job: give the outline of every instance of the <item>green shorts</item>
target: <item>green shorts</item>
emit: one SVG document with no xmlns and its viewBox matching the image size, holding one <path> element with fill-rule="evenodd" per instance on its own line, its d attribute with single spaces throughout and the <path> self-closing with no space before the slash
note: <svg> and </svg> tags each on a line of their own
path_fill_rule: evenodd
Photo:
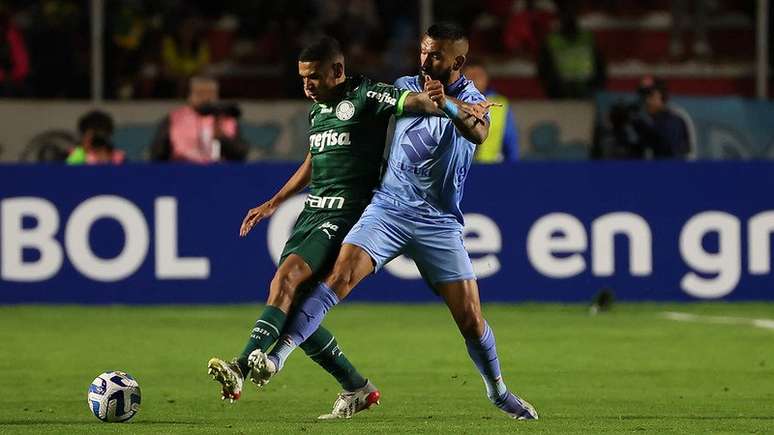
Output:
<svg viewBox="0 0 774 435">
<path fill-rule="evenodd" d="M 310 267 L 314 276 L 318 277 L 328 272 L 335 262 L 343 239 L 360 216 L 363 210 L 347 211 L 312 210 L 304 209 L 297 219 L 290 237 L 286 243 L 280 259 L 280 265 L 291 254 L 299 255 Z"/>
</svg>

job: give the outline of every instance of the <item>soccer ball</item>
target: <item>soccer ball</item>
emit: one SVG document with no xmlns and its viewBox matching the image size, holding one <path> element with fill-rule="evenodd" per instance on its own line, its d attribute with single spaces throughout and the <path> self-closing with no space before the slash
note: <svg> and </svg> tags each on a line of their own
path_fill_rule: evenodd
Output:
<svg viewBox="0 0 774 435">
<path fill-rule="evenodd" d="M 137 381 L 129 374 L 119 371 L 110 371 L 100 374 L 90 385 L 88 391 L 88 405 L 91 412 L 100 420 L 104 422 L 126 422 L 139 412 L 141 400 L 141 392 Z"/>
</svg>

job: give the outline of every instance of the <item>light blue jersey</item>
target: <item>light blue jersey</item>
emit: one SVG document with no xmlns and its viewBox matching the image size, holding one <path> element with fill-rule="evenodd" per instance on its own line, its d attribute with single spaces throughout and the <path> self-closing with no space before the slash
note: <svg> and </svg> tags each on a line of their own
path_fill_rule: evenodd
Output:
<svg viewBox="0 0 774 435">
<path fill-rule="evenodd" d="M 407 114 L 397 119 L 386 171 L 382 181 L 374 196 L 374 203 L 385 202 L 405 207 L 407 212 L 430 218 L 452 217 L 463 225 L 463 217 L 460 207 L 464 185 L 475 151 L 475 145 L 462 136 L 449 118 L 438 116 L 414 116 Z M 473 103 L 484 101 L 485 97 L 475 88 L 474 83 L 463 76 L 446 89 L 447 94 L 464 102 Z M 420 76 L 398 78 L 395 87 L 417 92 L 422 92 Z"/>
<path fill-rule="evenodd" d="M 439 283 L 475 279 L 471 262 L 463 244 L 463 217 L 460 207 L 464 184 L 476 147 L 458 132 L 450 119 L 442 116 L 416 115 L 407 114 L 397 120 L 386 172 L 370 204 L 342 242 L 358 246 L 370 255 L 376 272 L 398 255 L 405 254 L 414 259 L 424 279 L 432 286 Z M 469 80 L 462 77 L 446 89 L 446 93 L 464 102 L 475 103 L 485 99 Z M 402 77 L 396 81 L 395 87 L 421 92 L 419 77 Z"/>
</svg>

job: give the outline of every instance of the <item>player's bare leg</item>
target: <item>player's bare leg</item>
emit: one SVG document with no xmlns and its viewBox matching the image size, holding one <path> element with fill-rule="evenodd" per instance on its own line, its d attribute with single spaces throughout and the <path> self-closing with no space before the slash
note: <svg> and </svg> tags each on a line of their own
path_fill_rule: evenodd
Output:
<svg viewBox="0 0 774 435">
<path fill-rule="evenodd" d="M 233 401 L 239 398 L 244 380 L 247 376 L 258 386 L 264 386 L 269 380 L 257 377 L 253 367 L 260 356 L 265 356 L 265 350 L 271 346 L 284 325 L 285 314 L 290 308 L 299 286 L 311 276 L 312 271 L 300 256 L 292 254 L 285 259 L 272 281 L 266 308 L 257 322 L 242 356 L 237 360 L 229 362 L 214 357 L 208 365 L 208 370 L 215 380 L 221 383 L 222 396 Z M 305 353 L 338 381 L 343 390 L 342 397 L 355 403 L 355 412 L 360 411 L 356 408 L 366 402 L 376 402 L 380 396 L 378 390 L 359 373 L 341 350 L 335 337 L 325 328 L 320 326 L 301 346 Z M 337 399 L 338 409 L 335 405 L 333 414 L 346 417 L 349 407 L 341 407 L 341 401 Z"/>
<path fill-rule="evenodd" d="M 446 303 L 458 328 L 465 339 L 475 339 L 481 336 L 484 332 L 486 323 L 482 315 L 478 290 L 476 281 L 472 280 L 463 280 L 451 282 L 434 284 L 435 289 L 439 293 Z"/>
<path fill-rule="evenodd" d="M 325 284 L 336 293 L 340 301 L 347 297 L 354 287 L 364 278 L 373 272 L 374 268 L 372 259 L 367 252 L 360 247 L 355 245 L 344 243 L 332 271 L 325 279 Z"/>
<path fill-rule="evenodd" d="M 278 338 L 284 324 L 288 312 L 295 296 L 296 288 L 313 274 L 311 269 L 301 257 L 295 254 L 290 254 L 277 270 L 271 282 L 266 306 L 261 316 L 256 322 L 241 356 L 232 361 L 228 361 L 218 358 L 212 358 L 208 363 L 208 372 L 216 382 L 220 383 L 222 399 L 229 399 L 232 403 L 240 398 L 244 381 L 248 376 L 259 385 L 263 385 L 257 379 L 253 379 L 248 361 L 250 354 L 257 349 L 266 350 Z"/>
<path fill-rule="evenodd" d="M 446 303 L 466 343 L 468 353 L 478 369 L 484 381 L 488 397 L 493 404 L 513 418 L 522 420 L 537 419 L 538 415 L 531 405 L 508 390 L 501 376 L 499 362 L 496 350 L 494 334 L 482 315 L 477 284 L 475 280 L 462 280 L 436 284 L 435 287 Z"/>
<path fill-rule="evenodd" d="M 288 321 L 287 330 L 292 332 L 282 336 L 270 354 L 255 352 L 252 357 L 251 365 L 256 376 L 260 382 L 265 382 L 282 369 L 285 361 L 292 351 L 307 339 L 320 325 L 327 312 L 342 299 L 346 297 L 359 282 L 373 271 L 374 267 L 371 258 L 366 251 L 357 246 L 344 243 L 331 273 L 306 296 L 303 302 L 295 309 L 293 314 Z"/>
<path fill-rule="evenodd" d="M 300 255 L 290 253 L 277 270 L 270 284 L 269 293 L 266 304 L 277 308 L 287 314 L 289 311 L 295 297 L 297 288 L 304 282 L 311 278 L 313 272 L 310 267 Z"/>
<path fill-rule="evenodd" d="M 330 413 L 318 417 L 323 419 L 351 418 L 355 414 L 379 404 L 381 395 L 378 389 L 369 381 L 362 378 L 345 358 L 332 335 L 330 341 L 324 339 L 325 329 L 320 326 L 324 313 L 317 316 L 309 314 L 327 306 L 332 308 L 332 301 L 338 302 L 339 296 L 331 289 L 330 284 L 339 291 L 343 299 L 358 282 L 373 271 L 373 265 L 367 253 L 360 248 L 346 243 L 342 248 L 335 264 L 325 283 L 321 283 L 312 290 L 301 305 L 293 309 L 293 313 L 289 319 L 287 330 L 294 331 L 294 323 L 300 318 L 311 321 L 309 333 L 313 335 L 306 335 L 296 341 L 286 336 L 282 337 L 270 354 L 257 350 L 250 355 L 249 363 L 254 382 L 260 385 L 266 384 L 279 371 L 292 350 L 299 344 L 306 353 L 337 378 L 344 389 L 338 396 Z M 327 355 L 328 362 L 317 361 L 318 355 Z M 343 374 L 349 370 L 357 376 Z"/>
</svg>

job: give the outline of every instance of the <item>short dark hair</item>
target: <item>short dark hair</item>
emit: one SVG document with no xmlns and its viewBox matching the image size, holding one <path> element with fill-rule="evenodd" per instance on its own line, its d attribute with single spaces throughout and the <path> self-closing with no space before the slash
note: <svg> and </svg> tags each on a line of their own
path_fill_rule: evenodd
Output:
<svg viewBox="0 0 774 435">
<path fill-rule="evenodd" d="M 298 59 L 301 62 L 325 62 L 334 60 L 338 57 L 343 56 L 343 52 L 339 43 L 335 38 L 328 36 L 324 36 L 303 48 L 300 53 Z"/>
<path fill-rule="evenodd" d="M 107 136 L 98 133 L 92 138 L 91 145 L 91 149 L 104 149 L 112 152 L 114 149 L 114 145 Z"/>
<path fill-rule="evenodd" d="M 668 88 L 666 83 L 663 79 L 651 76 L 646 76 L 641 79 L 637 92 L 640 97 L 644 98 L 648 96 L 652 93 L 656 91 L 660 92 L 664 101 L 668 101 L 669 95 Z"/>
<path fill-rule="evenodd" d="M 109 136 L 112 135 L 114 128 L 114 123 L 112 117 L 106 112 L 98 110 L 93 110 L 81 116 L 78 121 L 78 129 L 80 134 L 83 135 L 88 130 L 92 130 L 98 133 Z"/>
<path fill-rule="evenodd" d="M 426 33 L 431 38 L 438 40 L 444 40 L 457 41 L 462 39 L 466 39 L 466 35 L 462 27 L 452 22 L 441 22 L 433 24 L 429 27 Z"/>
</svg>

